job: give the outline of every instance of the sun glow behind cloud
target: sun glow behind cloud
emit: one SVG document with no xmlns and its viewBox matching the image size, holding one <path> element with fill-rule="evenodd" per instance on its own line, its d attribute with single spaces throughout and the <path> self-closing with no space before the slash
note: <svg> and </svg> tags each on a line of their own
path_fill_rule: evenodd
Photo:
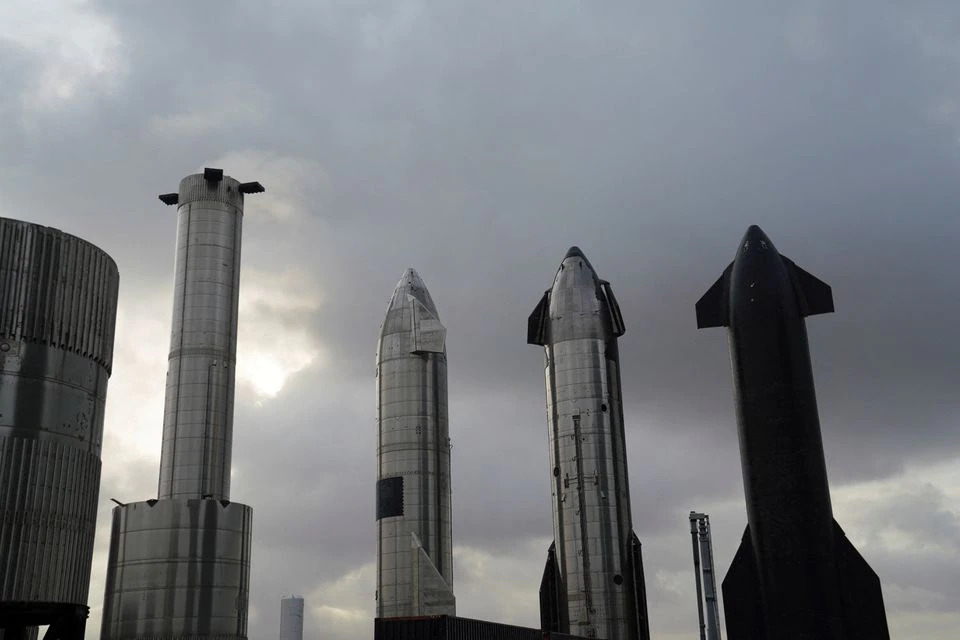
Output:
<svg viewBox="0 0 960 640">
<path fill-rule="evenodd" d="M 239 321 L 237 383 L 250 385 L 259 401 L 275 397 L 283 388 L 289 377 L 314 363 L 322 354 L 321 346 L 310 330 L 309 317 L 321 307 L 322 296 L 312 288 L 310 278 L 305 272 L 294 269 L 277 274 L 248 268 L 244 272 L 239 301 Z"/>
</svg>

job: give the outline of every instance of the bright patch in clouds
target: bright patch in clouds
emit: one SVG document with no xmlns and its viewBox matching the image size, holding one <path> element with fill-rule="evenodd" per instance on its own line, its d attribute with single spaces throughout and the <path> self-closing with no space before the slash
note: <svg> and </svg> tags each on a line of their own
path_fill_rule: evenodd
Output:
<svg viewBox="0 0 960 640">
<path fill-rule="evenodd" d="M 245 267 L 240 290 L 237 371 L 237 381 L 250 386 L 260 399 L 270 399 L 278 394 L 290 376 L 312 364 L 321 354 L 321 348 L 309 327 L 309 318 L 321 305 L 320 293 L 312 289 L 311 279 L 304 271 L 293 269 L 279 273 L 271 273 Z"/>
<path fill-rule="evenodd" d="M 331 581 L 322 583 L 305 596 L 305 636 L 320 635 L 333 638 L 372 636 L 373 602 L 371 594 L 376 582 L 376 562 L 369 562 Z M 323 630 L 322 634 L 318 634 L 316 630 Z"/>
<path fill-rule="evenodd" d="M 115 77 L 123 71 L 120 61 L 121 38 L 110 22 L 90 8 L 89 3 L 82 0 L 68 0 L 36 2 L 25 0 L 4 0 L 0 5 L 0 42 L 13 45 L 37 59 L 40 71 L 31 86 L 22 97 L 25 108 L 58 108 L 93 86 L 109 86 Z"/>
</svg>

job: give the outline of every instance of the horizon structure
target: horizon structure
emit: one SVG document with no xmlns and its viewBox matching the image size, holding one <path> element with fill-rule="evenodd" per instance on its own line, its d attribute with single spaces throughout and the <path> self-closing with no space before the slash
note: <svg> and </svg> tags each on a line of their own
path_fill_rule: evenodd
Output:
<svg viewBox="0 0 960 640">
<path fill-rule="evenodd" d="M 456 616 L 456 602 L 453 590 L 450 441 L 448 424 L 446 334 L 433 301 L 418 272 L 407 268 L 394 290 L 378 336 L 376 368 L 378 441 L 376 498 L 377 560 L 376 618 L 445 615 Z"/>
<path fill-rule="evenodd" d="M 833 515 L 804 317 L 835 311 L 831 288 L 780 254 L 758 225 L 749 226 L 730 265 L 696 304 L 697 328 L 724 326 L 728 328 L 740 451 L 748 524 L 722 586 L 728 640 L 885 640 L 889 635 L 879 578 L 847 538 Z"/>
<path fill-rule="evenodd" d="M 157 498 L 114 507 L 106 579 L 101 640 L 168 639 L 245 640 L 249 594 L 252 508 L 230 500 L 230 487 L 241 241 L 244 195 L 264 192 L 259 182 L 241 183 L 216 168 L 182 178 L 178 192 L 158 196 L 165 205 L 177 205 L 178 216 L 174 279 L 174 298 L 164 411 L 162 448 Z"/>
<path fill-rule="evenodd" d="M 281 607 L 279 640 L 303 640 L 303 634 L 304 598 L 296 596 L 281 599 Z"/>
<path fill-rule="evenodd" d="M 528 320 L 528 343 L 544 347 L 546 398 L 550 453 L 554 542 L 550 546 L 540 589 L 541 626 L 544 631 L 611 640 L 649 640 L 649 627 L 640 543 L 632 527 L 617 339 L 626 332 L 622 316 L 609 282 L 600 279 L 582 251 L 576 245 L 568 250 L 558 269 L 552 287 L 546 291 Z"/>
<path fill-rule="evenodd" d="M 45 639 L 82 640 L 85 632 L 101 473 L 101 453 L 108 381 L 112 370 L 119 277 L 114 259 L 93 244 L 54 228 L 0 217 L 0 640 L 36 639 L 39 625 L 49 625 Z"/>
</svg>

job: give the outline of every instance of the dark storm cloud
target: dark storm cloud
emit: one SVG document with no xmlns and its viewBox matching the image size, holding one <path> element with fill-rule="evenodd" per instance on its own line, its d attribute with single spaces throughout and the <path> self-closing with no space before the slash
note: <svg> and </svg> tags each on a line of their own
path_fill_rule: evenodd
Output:
<svg viewBox="0 0 960 640">
<path fill-rule="evenodd" d="M 234 497 L 255 506 L 255 635 L 271 634 L 278 595 L 332 582 L 373 558 L 372 482 L 374 465 L 373 361 L 376 333 L 393 286 L 408 265 L 421 272 L 448 329 L 455 542 L 505 557 L 551 534 L 541 350 L 524 344 L 525 322 L 569 245 L 578 244 L 617 294 L 628 327 L 621 349 L 635 526 L 645 543 L 654 627 L 664 633 L 691 630 L 688 592 L 670 587 L 688 562 L 685 512 L 716 507 L 718 570 L 724 570 L 743 532 L 742 494 L 726 337 L 722 330 L 696 331 L 693 304 L 726 267 L 747 224 L 760 224 L 784 254 L 833 286 L 837 312 L 808 322 L 831 480 L 836 484 L 888 477 L 912 466 L 956 457 L 956 262 L 960 111 L 960 19 L 951 3 L 818 3 L 716 5 L 709 3 L 550 2 L 519 7 L 490 3 L 366 2 L 290 3 L 269 12 L 257 3 L 171 3 L 137 6 L 115 0 L 92 5 L 120 39 L 111 76 L 80 86 L 74 98 L 40 111 L 19 98 L 43 69 L 43 58 L 2 41 L 5 129 L 0 135 L 2 214 L 58 226 L 95 242 L 117 258 L 127 301 L 170 284 L 174 213 L 154 199 L 190 171 L 221 159 L 274 172 L 278 189 L 260 174 L 269 192 L 249 201 L 244 244 L 244 266 L 275 274 L 294 268 L 323 301 L 310 313 L 279 315 L 277 327 L 308 327 L 325 356 L 292 377 L 276 398 L 257 400 L 247 388 L 237 404 Z M 944 593 L 957 568 L 947 564 L 927 583 L 911 560 L 878 559 L 886 582 Z M 285 219 L 268 208 L 291 189 L 279 179 L 299 161 L 312 188 L 291 201 L 297 213 Z M 105 475 L 104 492 L 131 481 L 128 470 Z M 951 513 L 950 507 L 919 501 L 921 514 Z"/>
</svg>

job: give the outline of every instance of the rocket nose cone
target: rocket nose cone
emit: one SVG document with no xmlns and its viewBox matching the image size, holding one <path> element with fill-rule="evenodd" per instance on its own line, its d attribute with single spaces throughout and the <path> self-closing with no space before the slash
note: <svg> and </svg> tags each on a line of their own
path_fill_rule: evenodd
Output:
<svg viewBox="0 0 960 640">
<path fill-rule="evenodd" d="M 747 230 L 744 236 L 744 240 L 754 242 L 765 241 L 769 242 L 769 238 L 758 225 L 750 225 Z"/>
<path fill-rule="evenodd" d="M 767 250 L 776 250 L 772 242 L 769 238 L 758 225 L 751 225 L 748 228 L 741 241 L 739 254 L 743 254 L 754 249 Z"/>
<path fill-rule="evenodd" d="M 571 246 L 564 257 L 566 259 L 574 257 L 585 258 L 584 254 L 578 246 Z"/>
<path fill-rule="evenodd" d="M 417 299 L 428 309 L 436 315 L 436 308 L 429 292 L 421 277 L 415 269 L 411 268 L 407 268 L 401 277 L 395 289 L 391 302 L 391 307 L 397 304 L 402 304 L 405 300 L 407 295 L 410 295 Z"/>
</svg>

